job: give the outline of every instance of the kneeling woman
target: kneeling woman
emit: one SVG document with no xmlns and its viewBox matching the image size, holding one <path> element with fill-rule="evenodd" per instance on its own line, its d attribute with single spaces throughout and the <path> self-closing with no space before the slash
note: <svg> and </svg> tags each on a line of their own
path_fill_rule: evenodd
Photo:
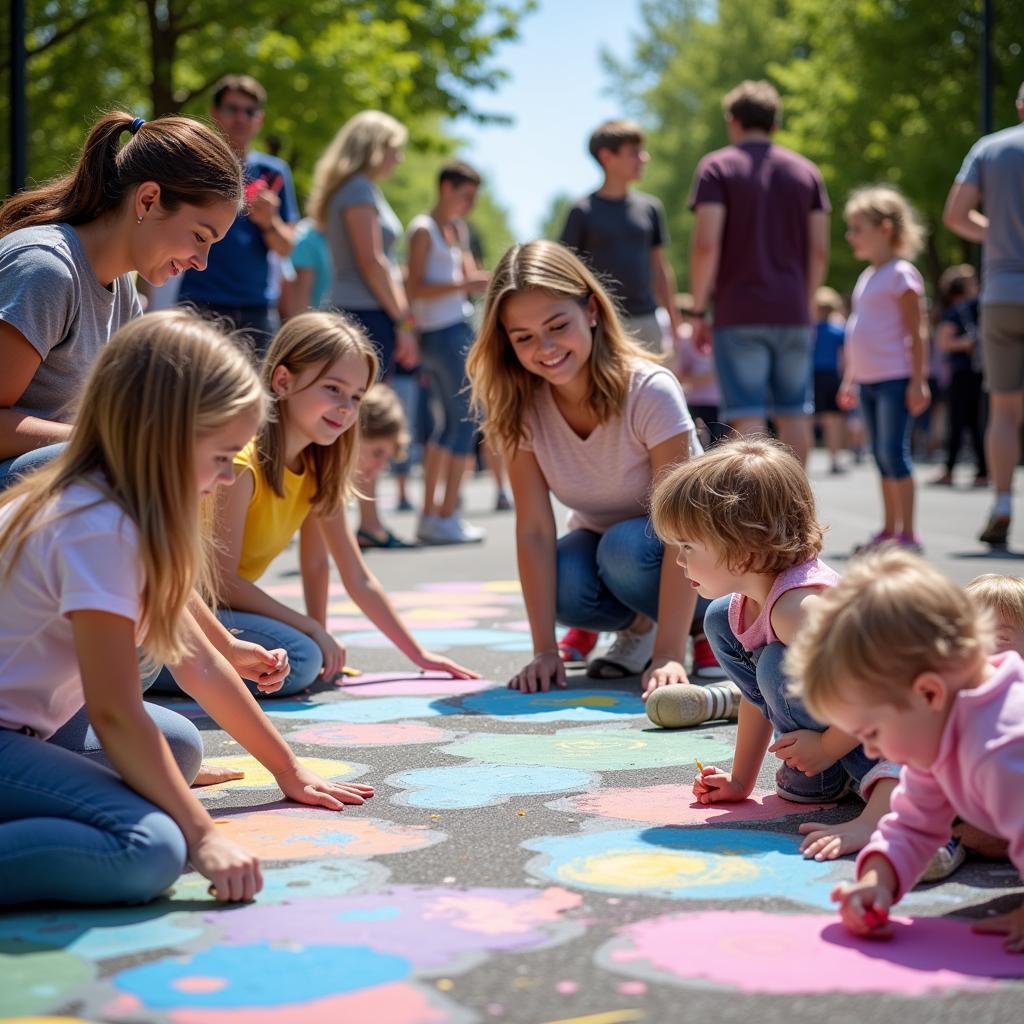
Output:
<svg viewBox="0 0 1024 1024">
<path fill-rule="evenodd" d="M 537 241 L 509 249 L 495 270 L 487 296 L 483 327 L 467 358 L 474 405 L 483 416 L 488 437 L 506 452 L 515 501 L 518 566 L 534 644 L 534 658 L 509 683 L 527 693 L 566 683 L 555 635 L 555 622 L 581 630 L 617 632 L 616 639 L 604 657 L 590 661 L 589 674 L 607 678 L 642 674 L 645 694 L 664 684 L 688 681 L 682 663 L 697 596 L 672 554 L 664 550 L 650 526 L 648 500 L 653 480 L 664 469 L 701 452 L 679 381 L 625 334 L 612 303 L 596 278 L 568 249 L 551 242 Z M 551 495 L 570 508 L 569 532 L 558 539 Z"/>
</svg>

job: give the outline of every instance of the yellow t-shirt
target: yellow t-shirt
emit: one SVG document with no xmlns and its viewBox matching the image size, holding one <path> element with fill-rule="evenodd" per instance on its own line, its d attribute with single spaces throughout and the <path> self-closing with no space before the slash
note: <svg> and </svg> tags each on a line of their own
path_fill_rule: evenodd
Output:
<svg viewBox="0 0 1024 1024">
<path fill-rule="evenodd" d="M 254 491 L 247 511 L 237 575 L 253 583 L 261 576 L 275 557 L 283 550 L 309 514 L 316 489 L 316 482 L 310 472 L 294 473 L 285 466 L 283 478 L 284 497 L 277 495 L 263 476 L 257 464 L 255 452 L 255 441 L 251 441 L 233 458 L 238 476 L 245 470 L 251 471 L 254 481 Z"/>
</svg>

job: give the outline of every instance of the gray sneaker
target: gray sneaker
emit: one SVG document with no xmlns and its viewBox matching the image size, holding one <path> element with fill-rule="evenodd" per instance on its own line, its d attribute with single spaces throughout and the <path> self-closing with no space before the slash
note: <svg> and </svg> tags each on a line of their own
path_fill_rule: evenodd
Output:
<svg viewBox="0 0 1024 1024">
<path fill-rule="evenodd" d="M 654 724 L 664 728 L 681 728 L 716 720 L 732 720 L 737 718 L 741 696 L 739 689 L 730 681 L 705 685 L 693 683 L 674 684 L 657 688 L 648 696 L 645 707 L 647 715 Z"/>
<path fill-rule="evenodd" d="M 651 661 L 654 645 L 656 629 L 652 626 L 646 633 L 636 633 L 631 630 L 623 630 L 616 633 L 613 643 L 603 655 L 597 658 L 592 658 L 587 667 L 587 675 L 593 678 L 612 679 L 641 675 Z"/>
<path fill-rule="evenodd" d="M 424 517 L 417 535 L 425 543 L 439 545 L 481 543 L 486 536 L 486 530 L 471 524 L 455 515 L 447 517 Z"/>
<path fill-rule="evenodd" d="M 919 882 L 928 883 L 940 881 L 952 875 L 963 863 L 966 857 L 966 852 L 960 840 L 952 837 L 946 845 L 938 849 L 931 859 L 920 877 Z"/>
</svg>

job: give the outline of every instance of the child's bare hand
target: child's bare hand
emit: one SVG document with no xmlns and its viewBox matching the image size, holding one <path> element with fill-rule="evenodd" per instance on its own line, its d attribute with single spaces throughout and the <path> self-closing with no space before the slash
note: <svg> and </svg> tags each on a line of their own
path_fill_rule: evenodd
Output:
<svg viewBox="0 0 1024 1024">
<path fill-rule="evenodd" d="M 733 781 L 731 775 L 714 766 L 708 766 L 704 767 L 695 779 L 693 786 L 694 795 L 700 803 L 705 805 L 721 802 L 738 802 L 746 799 L 749 794 L 749 789 Z"/>
<path fill-rule="evenodd" d="M 689 680 L 685 669 L 681 663 L 670 658 L 656 657 L 645 671 L 641 679 L 642 687 L 642 697 L 645 701 L 654 690 L 660 687 L 675 684 L 688 684 Z"/>
<path fill-rule="evenodd" d="M 525 693 L 546 692 L 555 685 L 564 689 L 567 685 L 564 664 L 557 652 L 543 652 L 538 655 L 509 681 L 508 687 Z"/>
<path fill-rule="evenodd" d="M 813 730 L 803 729 L 781 735 L 768 749 L 770 753 L 774 753 L 790 767 L 809 776 L 817 775 L 834 764 L 835 760 L 822 749 L 822 734 Z"/>
<path fill-rule="evenodd" d="M 889 913 L 893 900 L 893 891 L 877 881 L 872 872 L 868 872 L 860 881 L 853 883 L 840 883 L 831 894 L 832 901 L 840 904 L 840 916 L 847 929 L 855 934 L 872 938 L 889 938 L 893 932 L 889 923 Z"/>
<path fill-rule="evenodd" d="M 813 822 L 801 824 L 798 830 L 805 836 L 800 849 L 804 856 L 819 861 L 831 860 L 862 850 L 869 840 L 873 829 L 866 826 L 859 818 L 844 823 L 828 824 Z"/>
<path fill-rule="evenodd" d="M 345 804 L 360 805 L 373 796 L 375 791 L 372 787 L 350 783 L 334 783 L 323 779 L 314 773 L 305 768 L 299 763 L 292 769 L 274 776 L 285 797 L 298 803 L 323 807 L 333 810 L 342 810 Z"/>
<path fill-rule="evenodd" d="M 242 902 L 252 900 L 262 888 L 263 881 L 258 858 L 231 840 L 214 830 L 205 834 L 189 851 L 189 859 L 193 867 L 211 882 L 211 893 L 220 901 Z"/>
<path fill-rule="evenodd" d="M 256 683 L 260 693 L 270 694 L 277 692 L 290 673 L 290 666 L 287 653 L 284 649 L 269 650 L 257 644 L 235 639 L 231 648 L 230 662 L 235 671 L 243 678 Z"/>
<path fill-rule="evenodd" d="M 1002 934 L 1006 936 L 1004 946 L 1008 952 L 1024 953 L 1024 903 L 1014 910 L 976 923 L 972 927 L 973 932 Z"/>
<path fill-rule="evenodd" d="M 466 668 L 447 658 L 430 652 L 423 652 L 422 656 L 416 660 L 417 666 L 425 671 L 436 671 L 443 672 L 457 679 L 480 679 L 480 674 L 470 669 Z"/>
<path fill-rule="evenodd" d="M 841 411 L 851 411 L 857 408 L 859 397 L 859 390 L 856 384 L 848 381 L 844 380 L 839 389 L 836 396 L 836 402 Z"/>
<path fill-rule="evenodd" d="M 319 628 L 310 635 L 321 651 L 323 656 L 323 666 L 320 677 L 329 682 L 337 679 L 343 670 L 347 657 L 347 650 L 325 629 Z"/>
</svg>

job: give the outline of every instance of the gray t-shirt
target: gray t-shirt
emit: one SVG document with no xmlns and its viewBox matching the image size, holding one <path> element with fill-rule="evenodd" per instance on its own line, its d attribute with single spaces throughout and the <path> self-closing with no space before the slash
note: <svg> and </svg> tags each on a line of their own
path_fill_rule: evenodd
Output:
<svg viewBox="0 0 1024 1024">
<path fill-rule="evenodd" d="M 985 213 L 989 221 L 983 253 L 981 305 L 1008 304 L 1024 304 L 1024 125 L 1019 125 L 982 138 L 970 149 L 955 181 L 976 186 L 981 194 Z"/>
<path fill-rule="evenodd" d="M 328 204 L 325 233 L 331 252 L 333 271 L 333 278 L 327 294 L 328 303 L 337 308 L 364 311 L 381 309 L 381 304 L 368 287 L 359 271 L 343 217 L 343 210 L 358 206 L 370 206 L 376 210 L 380 226 L 384 254 L 391 265 L 393 273 L 397 273 L 395 254 L 396 241 L 402 234 L 401 223 L 379 188 L 366 175 L 356 175 L 343 184 L 335 193 Z"/>
<path fill-rule="evenodd" d="M 115 279 L 108 290 L 96 278 L 76 230 L 66 223 L 23 228 L 0 237 L 0 319 L 18 330 L 43 360 L 15 408 L 48 421 L 66 419 L 96 356 L 113 333 L 143 312 L 133 283 L 128 274 Z"/>
<path fill-rule="evenodd" d="M 624 199 L 609 199 L 594 193 L 579 201 L 570 209 L 561 237 L 562 243 L 576 250 L 603 279 L 629 316 L 642 316 L 652 314 L 658 306 L 653 291 L 651 250 L 668 244 L 663 206 L 657 198 L 643 193 L 630 191 Z"/>
</svg>

